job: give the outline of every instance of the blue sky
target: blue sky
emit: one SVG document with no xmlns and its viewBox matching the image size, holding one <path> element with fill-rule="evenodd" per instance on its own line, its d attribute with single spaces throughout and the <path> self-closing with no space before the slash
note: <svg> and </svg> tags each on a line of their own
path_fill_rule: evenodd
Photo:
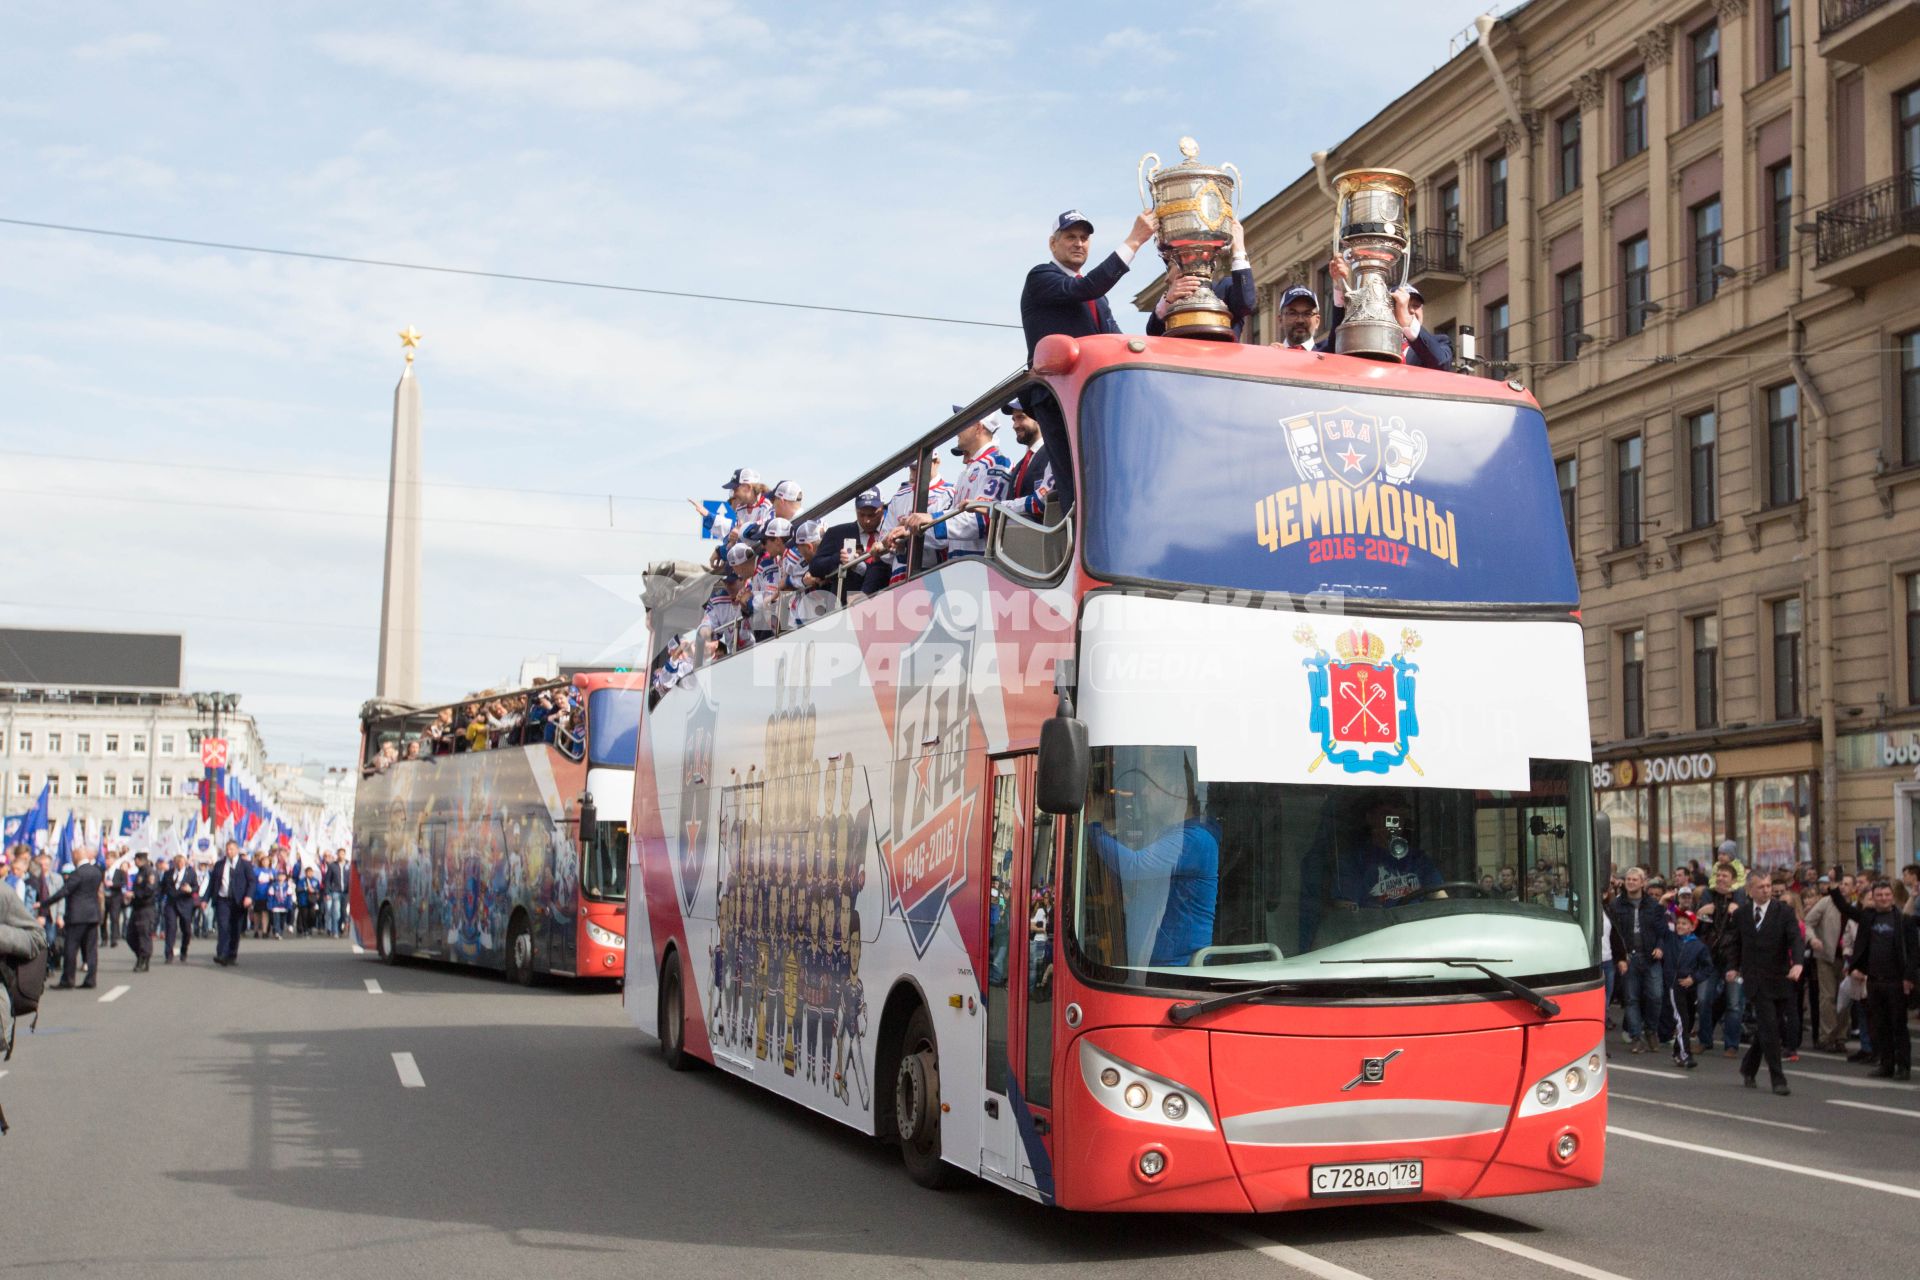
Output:
<svg viewBox="0 0 1920 1280">
<path fill-rule="evenodd" d="M 754 296 L 1015 323 L 1019 284 L 1060 208 L 1086 209 L 1110 244 L 1132 219 L 1137 159 L 1193 134 L 1205 159 L 1237 163 L 1257 204 L 1305 171 L 1308 161 L 1440 63 L 1483 4 L 1377 2 L 1356 32 L 1354 10 L 1297 2 L 1065 5 L 482 0 L 465 4 L 11 3 L 0 15 L 0 217 L 718 294 Z M 700 553 L 687 498 L 710 498 L 739 464 L 825 492 L 1015 367 L 1024 354 L 1017 330 L 882 320 L 345 266 L 0 226 L 0 494 L 9 533 L 0 623 L 184 632 L 190 684 L 242 692 L 276 759 L 350 759 L 357 706 L 373 689 L 391 391 L 401 365 L 397 329 L 417 325 L 426 420 L 425 694 L 442 700 L 511 677 L 525 655 L 588 659 L 631 630 L 640 614 L 616 589 L 649 560 Z M 1145 260 L 1121 289 L 1149 281 Z"/>
</svg>

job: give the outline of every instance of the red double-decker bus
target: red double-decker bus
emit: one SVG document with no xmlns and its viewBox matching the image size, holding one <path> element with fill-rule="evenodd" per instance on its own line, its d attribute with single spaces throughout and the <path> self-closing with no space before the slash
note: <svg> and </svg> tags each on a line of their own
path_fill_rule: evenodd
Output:
<svg viewBox="0 0 1920 1280">
<path fill-rule="evenodd" d="M 1509 1195 L 1594 1185 L 1604 1165 L 1606 1064 L 1587 706 L 1577 592 L 1542 415 L 1530 395 L 1500 382 L 1321 354 L 1179 339 L 1047 338 L 1025 372 L 850 482 L 813 514 L 837 519 L 857 493 L 943 451 L 961 428 L 1010 402 L 1053 398 L 1073 438 L 1080 498 L 1070 516 L 995 510 L 982 555 L 945 557 L 910 543 L 895 583 L 693 670 L 647 711 L 636 757 L 625 1005 L 676 1067 L 701 1060 L 896 1145 L 913 1177 L 934 1185 L 961 1171 L 1068 1209 L 1266 1212 L 1352 1198 L 1387 1202 Z"/>
<path fill-rule="evenodd" d="M 539 977 L 620 978 L 625 937 L 627 842 L 635 745 L 645 690 L 644 675 L 596 671 L 569 681 L 442 707 L 411 708 L 371 702 L 362 711 L 362 777 L 356 795 L 349 907 L 358 944 L 393 962 L 412 956 L 497 970 L 519 983 Z M 470 738 L 460 735 L 474 706 L 496 703 L 504 709 L 511 727 Z M 547 711 L 561 697 L 573 704 L 564 725 Z"/>
</svg>

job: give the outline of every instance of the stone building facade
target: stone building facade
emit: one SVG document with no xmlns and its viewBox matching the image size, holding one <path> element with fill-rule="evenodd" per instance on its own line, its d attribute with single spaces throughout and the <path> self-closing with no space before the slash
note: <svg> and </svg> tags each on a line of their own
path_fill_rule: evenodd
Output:
<svg viewBox="0 0 1920 1280">
<path fill-rule="evenodd" d="M 1304 282 L 1326 296 L 1333 174 L 1366 165 L 1399 168 L 1415 178 L 1415 267 L 1434 329 L 1475 329 L 1480 372 L 1524 379 L 1545 409 L 1582 590 L 1597 781 L 1612 824 L 1615 862 L 1672 867 L 1732 836 L 1759 865 L 1912 862 L 1920 832 L 1920 7 L 1914 0 L 1533 0 L 1505 16 L 1244 219 L 1262 305 L 1250 337 L 1271 341 L 1280 290 Z"/>
</svg>

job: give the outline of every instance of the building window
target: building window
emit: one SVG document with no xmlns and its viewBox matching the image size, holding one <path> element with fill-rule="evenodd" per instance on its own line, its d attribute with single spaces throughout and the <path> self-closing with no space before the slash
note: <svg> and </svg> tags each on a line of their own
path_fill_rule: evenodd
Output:
<svg viewBox="0 0 1920 1280">
<path fill-rule="evenodd" d="M 172 798 L 174 794 L 174 780 L 171 774 L 161 774 L 157 780 L 157 795 L 161 798 Z"/>
<path fill-rule="evenodd" d="M 1560 273 L 1556 278 L 1556 291 L 1559 315 L 1561 359 L 1571 361 L 1578 359 L 1584 327 L 1583 302 L 1583 268 L 1576 266 Z"/>
<path fill-rule="evenodd" d="M 1689 416 L 1685 420 L 1688 449 L 1688 470 L 1691 528 L 1699 529 L 1713 525 L 1718 518 L 1715 485 L 1717 440 L 1716 414 L 1710 410 Z"/>
<path fill-rule="evenodd" d="M 116 754 L 119 750 L 119 735 L 114 733 L 106 733 L 104 737 L 104 744 L 103 749 L 106 754 Z"/>
<path fill-rule="evenodd" d="M 1790 162 L 1783 162 L 1766 169 L 1769 199 L 1769 244 L 1768 265 L 1770 270 L 1784 270 L 1789 262 L 1793 221 L 1792 206 L 1792 168 Z"/>
<path fill-rule="evenodd" d="M 1617 546 L 1624 548 L 1634 546 L 1642 542 L 1643 486 L 1643 438 L 1637 434 L 1615 442 L 1617 502 Z"/>
<path fill-rule="evenodd" d="M 1897 340 L 1900 356 L 1899 416 L 1900 430 L 1900 460 L 1903 465 L 1920 464 L 1920 330 L 1899 336 Z"/>
<path fill-rule="evenodd" d="M 131 752 L 137 755 L 144 755 L 147 751 L 147 736 L 143 734 L 133 734 L 131 738 Z"/>
<path fill-rule="evenodd" d="M 1462 229 L 1462 218 L 1460 186 L 1458 180 L 1450 180 L 1439 187 L 1438 200 L 1441 212 L 1441 228 L 1450 237 L 1458 237 Z"/>
<path fill-rule="evenodd" d="M 1484 359 L 1492 365 L 1506 362 L 1509 352 L 1509 325 L 1510 311 L 1508 298 L 1502 297 L 1488 304 L 1485 309 L 1485 346 Z"/>
<path fill-rule="evenodd" d="M 57 797 L 63 795 L 61 774 L 53 773 L 48 773 L 46 786 L 50 796 Z"/>
<path fill-rule="evenodd" d="M 1576 523 L 1577 519 L 1577 488 L 1578 468 L 1577 457 L 1570 456 L 1556 461 L 1556 473 L 1563 517 L 1570 550 L 1577 553 Z"/>
<path fill-rule="evenodd" d="M 76 744 L 75 749 L 78 754 L 89 754 L 92 749 L 92 735 L 88 733 L 76 733 L 75 738 Z"/>
<path fill-rule="evenodd" d="M 1504 227 L 1507 223 L 1508 158 L 1505 152 L 1498 152 L 1485 161 L 1488 205 L 1486 230 L 1490 232 Z"/>
<path fill-rule="evenodd" d="M 133 798 L 144 798 L 146 794 L 146 780 L 144 774 L 132 774 L 129 780 L 129 795 Z"/>
<path fill-rule="evenodd" d="M 1920 705 L 1920 573 L 1911 573 L 1904 576 L 1907 701 L 1909 705 Z"/>
<path fill-rule="evenodd" d="M 1896 97 L 1898 168 L 1909 177 L 1902 191 L 1902 208 L 1911 210 L 1919 203 L 1913 183 L 1913 172 L 1920 169 L 1920 84 L 1903 90 Z"/>
<path fill-rule="evenodd" d="M 1715 22 L 1695 32 L 1690 39 L 1691 58 L 1690 69 L 1691 111 L 1689 120 L 1699 120 L 1720 107 L 1719 57 L 1720 43 L 1718 26 Z"/>
<path fill-rule="evenodd" d="M 1623 334 L 1629 336 L 1640 333 L 1645 327 L 1649 295 L 1649 244 L 1647 236 L 1643 234 L 1621 243 L 1620 250 L 1623 303 Z"/>
<path fill-rule="evenodd" d="M 1798 393 L 1796 383 L 1789 382 L 1766 390 L 1768 471 L 1768 505 L 1776 507 L 1798 502 L 1802 497 L 1801 470 L 1801 441 L 1797 410 Z"/>
<path fill-rule="evenodd" d="M 1631 739 L 1645 736 L 1644 703 L 1644 630 L 1637 630 L 1621 633 L 1621 704 L 1623 737 Z"/>
<path fill-rule="evenodd" d="M 1702 730 L 1718 727 L 1718 677 L 1717 664 L 1719 637 L 1717 615 L 1703 615 L 1691 618 L 1693 677 L 1693 698 L 1695 727 Z"/>
<path fill-rule="evenodd" d="M 176 740 L 174 735 L 168 734 L 161 734 L 158 740 L 158 750 L 161 755 L 171 755 L 175 753 L 176 747 Z"/>
<path fill-rule="evenodd" d="M 1801 663 L 1802 617 L 1801 602 L 1798 597 L 1790 597 L 1771 603 L 1773 655 L 1774 715 L 1776 719 L 1798 718 L 1801 713 Z"/>
<path fill-rule="evenodd" d="M 118 792 L 118 784 L 117 775 L 110 772 L 103 776 L 101 786 L 101 795 L 105 797 L 115 797 Z"/>
<path fill-rule="evenodd" d="M 1791 0 L 1767 0 L 1769 21 L 1765 65 L 1769 76 L 1788 70 L 1791 66 L 1792 36 Z"/>
<path fill-rule="evenodd" d="M 1620 128 L 1621 161 L 1629 159 L 1645 151 L 1648 145 L 1648 120 L 1647 79 L 1644 69 L 1636 69 L 1623 77 L 1619 83 L 1621 105 Z"/>
<path fill-rule="evenodd" d="M 89 796 L 90 790 L 90 781 L 88 775 L 82 774 L 74 776 L 73 785 L 73 794 L 76 798 Z"/>
<path fill-rule="evenodd" d="M 1693 297 L 1695 306 L 1711 302 L 1717 294 L 1720 281 L 1717 271 L 1722 262 L 1722 209 L 1718 195 L 1690 208 L 1692 244 Z"/>
<path fill-rule="evenodd" d="M 32 796 L 31 775 L 25 772 L 21 772 L 15 775 L 13 794 L 17 797 L 28 797 Z"/>
<path fill-rule="evenodd" d="M 57 754 L 62 751 L 63 735 L 58 732 L 49 731 L 47 735 L 47 751 L 51 754 Z"/>
<path fill-rule="evenodd" d="M 1581 185 L 1581 117 L 1577 109 L 1561 117 L 1556 123 L 1557 157 L 1556 182 L 1556 196 L 1566 196 Z"/>
<path fill-rule="evenodd" d="M 29 754 L 34 751 L 34 734 L 29 731 L 22 731 L 17 734 L 17 749 L 20 753 Z"/>
</svg>

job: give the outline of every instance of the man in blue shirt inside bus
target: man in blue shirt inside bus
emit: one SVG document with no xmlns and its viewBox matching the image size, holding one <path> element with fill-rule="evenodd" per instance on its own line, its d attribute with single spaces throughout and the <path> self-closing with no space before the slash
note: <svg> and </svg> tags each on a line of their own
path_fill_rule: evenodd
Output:
<svg viewBox="0 0 1920 1280">
<path fill-rule="evenodd" d="M 1126 887 L 1129 916 L 1129 964 L 1139 965 L 1134 923 L 1141 911 L 1150 920 L 1156 880 L 1166 882 L 1162 909 L 1145 964 L 1152 967 L 1186 967 L 1195 951 L 1212 944 L 1217 897 L 1221 826 L 1189 802 L 1185 819 L 1177 822 L 1136 850 L 1111 835 L 1100 821 L 1090 822 L 1086 830 L 1087 841 L 1107 866 L 1116 872 Z"/>
<path fill-rule="evenodd" d="M 1415 899 L 1419 891 L 1444 883 L 1444 876 L 1423 851 L 1411 845 L 1412 828 L 1407 805 L 1390 796 L 1374 799 L 1364 810 L 1368 831 L 1368 844 L 1344 854 L 1339 865 L 1333 897 L 1337 906 L 1383 909 Z"/>
</svg>

